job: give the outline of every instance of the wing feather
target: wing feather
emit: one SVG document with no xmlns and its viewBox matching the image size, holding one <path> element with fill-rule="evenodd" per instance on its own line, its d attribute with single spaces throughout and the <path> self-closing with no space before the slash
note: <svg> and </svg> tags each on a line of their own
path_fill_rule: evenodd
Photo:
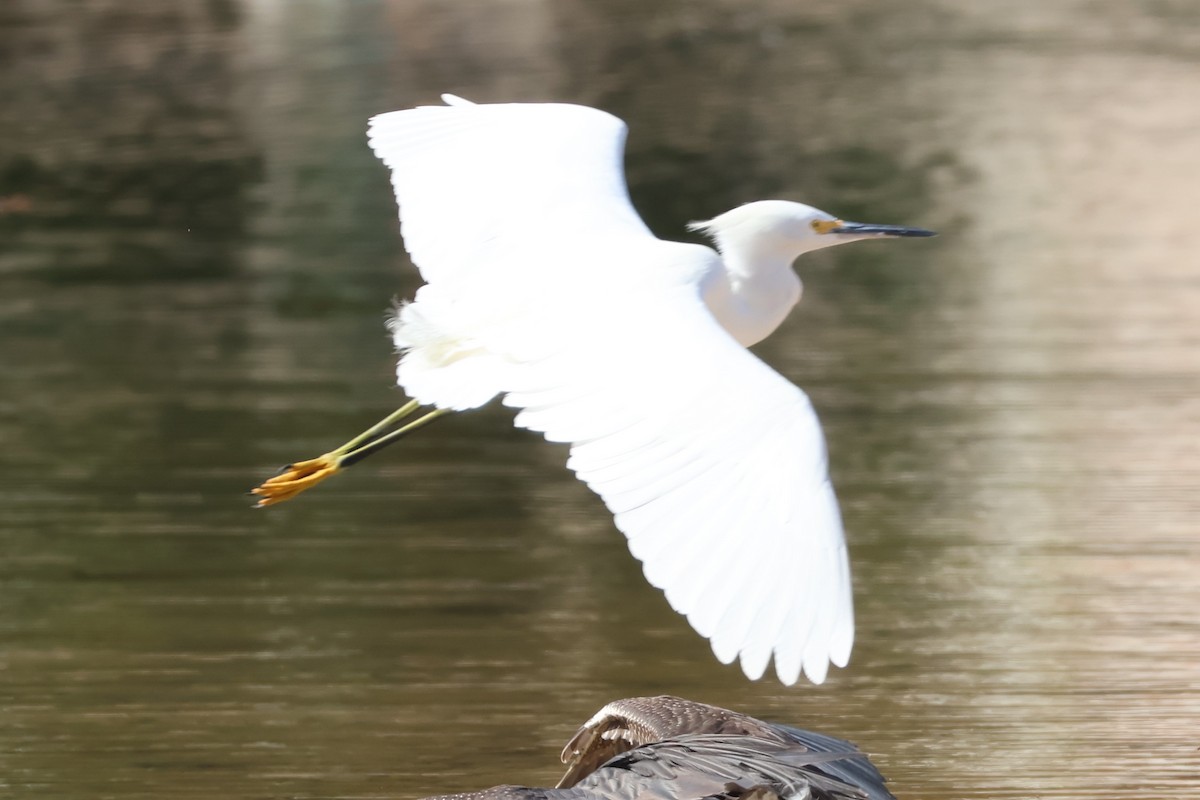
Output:
<svg viewBox="0 0 1200 800">
<path fill-rule="evenodd" d="M 807 396 L 737 344 L 714 320 L 693 287 L 623 296 L 620 325 L 580 314 L 558 331 L 573 365 L 563 370 L 565 403 L 555 406 L 553 387 L 539 393 L 537 408 L 518 414 L 517 423 L 559 441 L 583 441 L 573 446 L 569 465 L 607 504 L 649 579 L 710 643 L 725 664 L 741 656 L 742 668 L 750 678 L 760 678 L 773 654 L 780 679 L 793 684 L 802 670 L 819 683 L 832 660 L 844 666 L 848 652 L 831 652 L 832 640 L 852 640 L 853 620 L 846 553 L 836 501 L 829 487 L 823 437 Z M 522 368 L 531 384 L 552 387 L 560 359 L 551 358 Z M 530 395 L 513 393 L 504 402 L 517 407 Z M 600 327 L 603 336 L 582 334 Z"/>
<path fill-rule="evenodd" d="M 468 279 L 493 270 L 498 255 L 507 253 L 504 280 L 514 280 L 513 267 L 540 270 L 547 266 L 530 257 L 540 244 L 553 247 L 565 233 L 583 231 L 590 237 L 615 234 L 651 236 L 629 202 L 622 164 L 626 125 L 616 117 L 594 108 L 564 104 L 471 104 L 458 98 L 446 97 L 454 105 L 421 107 L 377 115 L 369 121 L 368 142 L 379 158 L 390 168 L 406 247 L 427 283 Z"/>
</svg>

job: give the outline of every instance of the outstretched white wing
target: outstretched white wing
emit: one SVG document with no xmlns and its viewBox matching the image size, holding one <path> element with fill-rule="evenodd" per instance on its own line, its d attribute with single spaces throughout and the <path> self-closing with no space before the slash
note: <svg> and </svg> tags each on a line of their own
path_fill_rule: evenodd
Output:
<svg viewBox="0 0 1200 800">
<path fill-rule="evenodd" d="M 824 442 L 817 418 L 805 394 L 739 345 L 719 327 L 693 288 L 679 288 L 624 297 L 616 319 L 586 314 L 559 323 L 553 335 L 561 345 L 557 353 L 521 369 L 519 387 L 507 393 L 504 403 L 521 409 L 516 424 L 544 433 L 548 440 L 573 443 L 568 466 L 605 501 L 649 580 L 711 645 L 723 664 L 738 658 L 748 678 L 760 678 L 774 653 L 776 673 L 785 684 L 795 683 L 802 669 L 814 683 L 824 680 L 829 662 L 846 665 L 853 640 L 853 615 L 848 562 L 837 504 L 828 476 Z"/>
<path fill-rule="evenodd" d="M 451 96 L 442 96 L 453 105 L 421 107 L 378 115 L 371 119 L 368 131 L 369 144 L 391 171 L 405 245 L 426 282 L 469 281 L 480 271 L 495 272 L 498 258 L 504 258 L 505 279 L 517 279 L 519 270 L 538 272 L 551 267 L 531 255 L 549 255 L 561 243 L 615 236 L 652 237 L 631 205 L 624 180 L 622 159 L 627 127 L 620 119 L 598 109 L 566 104 L 471 104 Z"/>
<path fill-rule="evenodd" d="M 450 353 L 441 362 L 469 379 L 489 375 L 481 399 L 502 390 L 507 404 L 522 409 L 516 424 L 544 433 L 549 440 L 572 443 L 569 465 L 607 504 L 649 579 L 704 637 L 724 664 L 739 657 L 748 677 L 760 678 L 773 654 L 779 679 L 794 684 L 802 670 L 815 682 L 823 681 L 830 661 L 846 664 L 854 635 L 847 557 L 819 424 L 805 395 L 736 343 L 717 323 L 701 300 L 701 282 L 720 265 L 709 248 L 661 242 L 651 235 L 629 203 L 621 165 L 625 124 L 602 111 L 571 105 L 473 105 L 447 97 L 451 105 L 395 112 L 372 119 L 370 144 L 392 171 L 406 246 L 427 282 L 412 308 L 426 308 L 431 352 Z M 434 373 L 440 359 L 432 357 L 411 365 Z M 487 369 L 464 371 L 473 360 Z"/>
</svg>

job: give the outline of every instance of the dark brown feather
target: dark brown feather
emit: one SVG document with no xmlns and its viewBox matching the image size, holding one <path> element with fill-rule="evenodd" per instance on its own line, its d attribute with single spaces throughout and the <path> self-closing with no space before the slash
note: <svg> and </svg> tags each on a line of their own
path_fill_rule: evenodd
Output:
<svg viewBox="0 0 1200 800">
<path fill-rule="evenodd" d="M 727 709 L 668 696 L 624 699 L 608 704 L 579 729 L 561 752 L 567 771 L 555 789 L 503 785 L 479 792 L 442 796 L 428 800 L 894 800 L 882 777 L 862 752 L 849 742 L 820 734 L 766 722 Z"/>
</svg>

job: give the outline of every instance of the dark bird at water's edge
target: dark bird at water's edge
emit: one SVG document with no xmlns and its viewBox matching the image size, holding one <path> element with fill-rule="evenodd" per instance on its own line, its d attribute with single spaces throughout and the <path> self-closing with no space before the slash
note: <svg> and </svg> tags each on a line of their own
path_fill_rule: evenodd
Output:
<svg viewBox="0 0 1200 800">
<path fill-rule="evenodd" d="M 885 787 L 885 779 L 864 754 L 848 741 L 765 721 L 725 709 L 670 696 L 621 699 L 605 706 L 577 731 L 561 753 L 568 770 L 554 789 L 505 785 L 475 792 L 439 796 L 428 800 L 711 800 L 897 800 Z"/>
</svg>

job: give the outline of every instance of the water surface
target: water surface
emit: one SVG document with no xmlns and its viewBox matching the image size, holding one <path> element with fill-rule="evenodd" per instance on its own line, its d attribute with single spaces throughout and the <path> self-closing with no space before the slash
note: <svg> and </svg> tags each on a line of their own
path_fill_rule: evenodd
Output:
<svg viewBox="0 0 1200 800">
<path fill-rule="evenodd" d="M 632 694 L 671 692 L 851 738 L 872 753 L 901 798 L 1084 798 L 1139 790 L 1154 798 L 1194 798 L 1200 785 L 1200 555 L 1196 521 L 1200 512 L 1200 229 L 1195 224 L 1195 176 L 1200 173 L 1200 16 L 1189 2 L 852 2 L 833 5 L 593 2 L 130 2 L 98 7 L 13 0 L 0 18 L 0 356 L 6 387 L 0 398 L 0 784 L 12 797 L 412 797 L 501 783 L 554 781 L 560 743 L 604 701 Z M 804 305 L 759 352 L 811 395 L 826 428 L 854 562 L 859 633 L 852 663 L 819 687 L 748 682 L 725 666 L 645 582 L 600 504 L 561 467 L 564 453 L 512 428 L 500 407 L 452 418 L 295 503 L 253 513 L 242 493 L 281 463 L 326 450 L 398 405 L 383 313 L 417 285 L 400 247 L 386 175 L 364 146 L 367 115 L 432 100 L 443 90 L 480 100 L 565 99 L 602 106 L 628 119 L 631 193 L 648 222 L 665 237 L 738 202 L 768 196 L 800 198 L 848 217 L 939 228 L 937 241 L 860 244 L 803 260 Z"/>
</svg>

